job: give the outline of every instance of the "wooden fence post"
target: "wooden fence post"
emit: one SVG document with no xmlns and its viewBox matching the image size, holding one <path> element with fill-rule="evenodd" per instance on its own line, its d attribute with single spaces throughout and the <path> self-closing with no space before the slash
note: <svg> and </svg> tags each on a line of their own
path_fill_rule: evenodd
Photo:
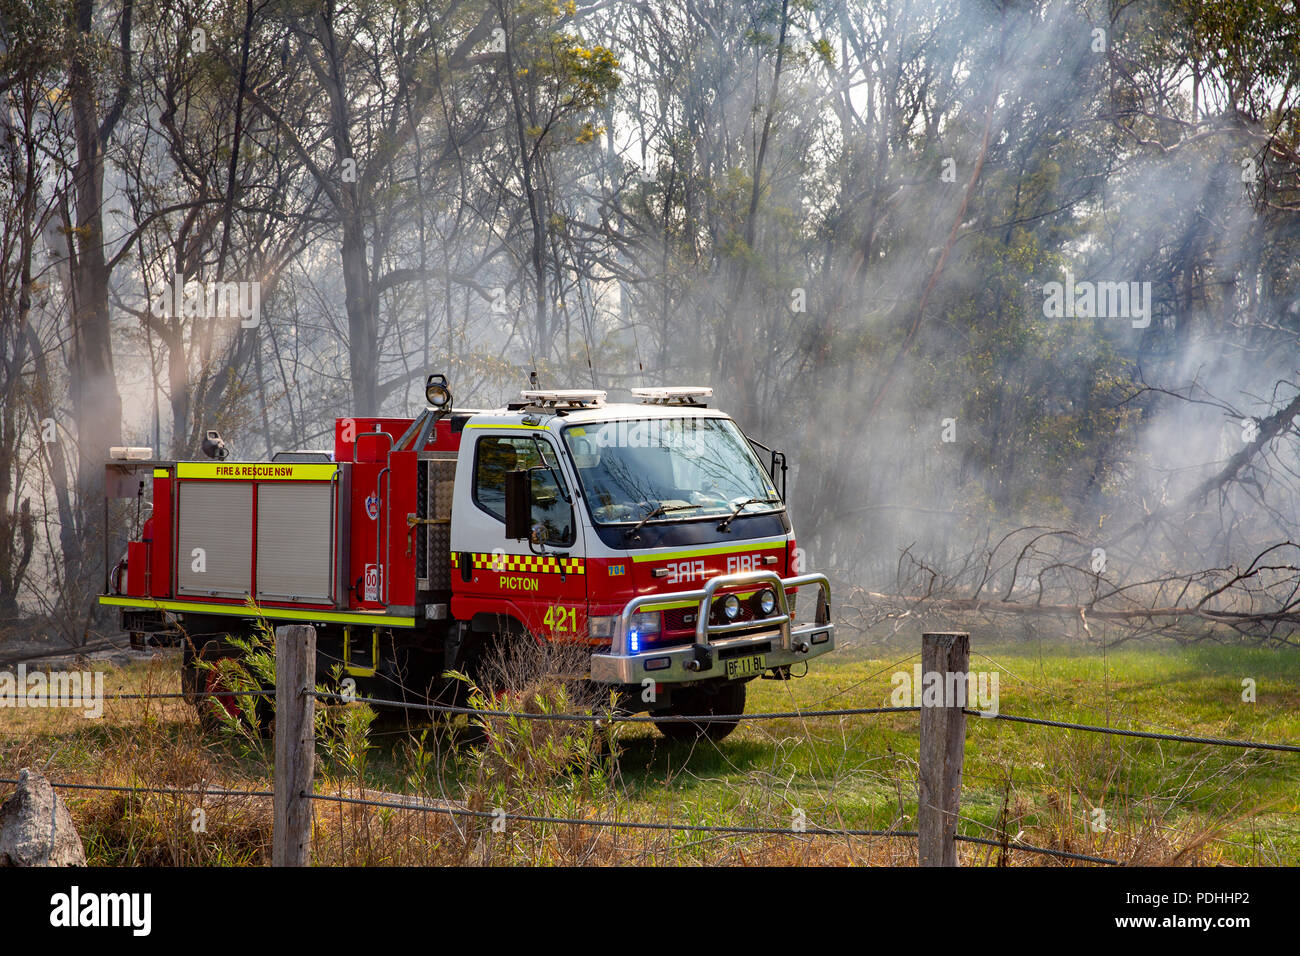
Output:
<svg viewBox="0 0 1300 956">
<path fill-rule="evenodd" d="M 312 801 L 299 795 L 312 792 L 315 753 L 314 708 L 316 637 L 315 628 L 306 624 L 276 627 L 276 701 L 274 747 L 274 799 L 272 866 L 309 866 L 311 849 Z"/>
<path fill-rule="evenodd" d="M 920 704 L 919 797 L 918 807 L 919 866 L 957 866 L 956 836 L 965 738 L 965 713 L 970 634 L 963 632 L 923 633 L 921 683 L 913 688 L 914 702 Z"/>
</svg>

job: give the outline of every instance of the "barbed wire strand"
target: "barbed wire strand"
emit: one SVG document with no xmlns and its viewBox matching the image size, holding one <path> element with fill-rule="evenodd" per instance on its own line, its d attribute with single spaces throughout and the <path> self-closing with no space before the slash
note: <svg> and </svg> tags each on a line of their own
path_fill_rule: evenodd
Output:
<svg viewBox="0 0 1300 956">
<path fill-rule="evenodd" d="M 1118 729 L 999 713 L 985 716 L 978 711 L 963 708 L 963 713 L 969 716 L 979 716 L 985 719 L 1000 720 L 1110 735 L 1240 748 L 1300 753 L 1300 745 L 1260 742 L 1220 738 Z"/>
<path fill-rule="evenodd" d="M 762 827 L 731 825 L 677 824 L 658 822 L 568 818 L 538 815 L 506 813 L 503 819 L 557 825 L 585 825 L 603 828 L 693 832 L 745 835 L 846 836 L 919 838 L 919 831 L 809 828 L 799 830 L 789 827 Z M 464 808 L 444 807 L 353 798 L 300 791 L 300 798 L 337 803 L 500 820 L 504 816 L 497 812 Z M 1013 842 L 1008 845 L 1010 849 L 1068 859 L 1112 865 L 1122 865 L 1119 861 Z M 1003 843 L 957 834 L 955 839 L 965 842 L 980 843 L 1001 847 Z"/>
<path fill-rule="evenodd" d="M 52 787 L 67 789 L 140 794 L 160 794 L 180 796 L 274 797 L 274 791 L 237 791 L 221 789 L 197 789 L 138 787 L 48 781 Z M 20 780 L 0 777 L 0 785 L 18 785 Z"/>
<path fill-rule="evenodd" d="M 920 838 L 917 830 L 830 829 L 815 827 L 799 830 L 788 827 L 729 826 L 700 824 L 676 824 L 647 821 L 627 821 L 567 818 L 526 814 L 506 814 L 504 819 L 556 825 L 585 825 L 605 828 L 692 832 L 738 835 L 784 835 L 899 838 Z M 333 803 L 500 820 L 501 815 L 491 811 L 477 811 L 466 808 L 438 807 L 417 803 L 402 803 L 320 794 L 310 794 L 300 790 L 300 798 Z M 57 782 L 51 781 L 51 786 L 66 789 L 137 794 L 159 794 L 175 796 L 254 797 L 265 798 L 274 797 L 274 791 L 245 791 L 135 787 Z M 1117 860 L 1034 846 L 1013 841 L 1004 842 L 957 834 L 955 840 L 1065 859 L 1109 865 L 1123 865 Z M 0 778 L 0 784 L 17 785 L 18 779 Z"/>
<path fill-rule="evenodd" d="M 973 650 L 970 655 L 980 657 L 992 664 L 1002 672 L 1019 682 L 1039 692 L 1071 706 L 1109 718 L 1113 715 L 1107 709 L 1094 703 L 1083 701 L 1051 689 L 1043 684 L 1022 676 L 986 654 Z M 1117 715 L 1140 726 L 1159 729 L 1166 732 L 1171 732 L 1172 728 L 1165 724 L 1145 719 L 1126 713 Z M 1111 702 L 1108 694 L 1107 703 Z"/>
<path fill-rule="evenodd" d="M 872 715 L 921 712 L 921 706 L 900 707 L 856 708 L 738 714 L 676 715 L 641 716 L 603 713 L 561 714 L 487 710 L 451 705 L 426 704 L 312 691 L 311 696 L 325 703 L 358 703 L 396 709 L 511 719 L 581 722 L 656 723 L 736 722 L 744 721 Z M 969 716 L 1110 735 L 1262 750 L 1300 753 L 1300 745 L 1121 729 L 1001 713 L 989 714 L 963 707 L 963 713 Z M 102 700 L 185 699 L 242 696 L 272 697 L 277 693 L 272 690 L 221 690 L 189 693 L 131 694 L 105 695 Z M 46 705 L 56 701 L 74 707 L 85 702 L 66 698 L 40 697 Z"/>
<path fill-rule="evenodd" d="M 722 834 L 893 837 L 918 838 L 919 832 L 913 831 L 852 829 L 838 830 L 815 827 L 799 830 L 789 827 L 768 827 L 733 825 L 681 824 L 647 821 L 624 821 L 595 818 L 583 819 L 512 813 L 506 813 L 503 819 L 527 822 L 561 825 L 586 825 L 605 828 L 716 833 Z M 503 818 L 502 813 L 458 807 L 441 807 L 418 802 L 405 803 L 300 792 L 300 798 L 326 802 L 433 813 L 495 820 Z"/>
<path fill-rule="evenodd" d="M 922 654 L 918 651 L 875 672 L 860 679 L 849 685 L 833 692 L 821 699 L 818 703 L 824 703 L 849 692 L 870 681 L 913 660 Z"/>
<path fill-rule="evenodd" d="M 273 697 L 278 693 L 274 690 L 232 690 L 181 692 L 171 692 L 154 694 L 136 693 L 111 694 L 105 695 L 102 699 L 106 701 L 168 699 L 197 699 L 234 696 L 265 697 Z"/>
<path fill-rule="evenodd" d="M 1036 847 L 1019 843 L 1013 840 L 1005 842 L 991 839 L 958 834 L 953 838 L 957 841 L 1051 856 L 1057 858 L 1108 865 L 1119 866 L 1125 865 L 1120 861 L 1112 859 L 1046 848 Z"/>
<path fill-rule="evenodd" d="M 365 697 L 314 692 L 313 696 L 318 700 L 329 703 L 361 703 L 398 709 L 428 712 L 539 720 L 635 723 L 662 723 L 729 721 L 865 715 L 877 714 L 919 712 L 921 707 L 853 708 L 810 711 L 799 711 L 744 714 L 674 715 L 645 716 L 592 713 L 585 714 L 565 713 L 560 714 L 489 710 L 451 705 L 422 704 Z"/>
<path fill-rule="evenodd" d="M 737 714 L 679 715 L 640 716 L 603 713 L 561 714 L 487 710 L 451 705 L 428 704 L 312 691 L 311 695 L 321 702 L 339 704 L 359 703 L 381 707 L 432 713 L 549 721 L 641 723 L 684 723 L 746 721 L 872 715 L 921 712 L 921 706 L 835 709 Z M 989 714 L 963 707 L 963 713 L 969 716 L 1110 735 L 1281 752 L 1300 752 L 1300 745 L 1122 729 L 1001 713 Z M 160 699 L 195 699 L 237 696 L 274 697 L 275 690 L 222 690 L 187 693 L 132 694 L 104 695 L 104 701 Z M 71 698 L 41 698 L 46 703 L 57 701 L 75 705 Z"/>
</svg>

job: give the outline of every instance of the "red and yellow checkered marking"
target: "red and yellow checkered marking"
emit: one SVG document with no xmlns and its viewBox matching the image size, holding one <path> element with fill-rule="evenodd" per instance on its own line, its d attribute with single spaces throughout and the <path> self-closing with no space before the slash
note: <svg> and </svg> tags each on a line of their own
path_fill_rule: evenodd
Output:
<svg viewBox="0 0 1300 956">
<path fill-rule="evenodd" d="M 474 567 L 489 571 L 505 573 L 564 574 L 585 575 L 585 560 L 580 558 L 568 558 L 560 559 L 550 555 L 472 553 Z M 459 568 L 459 552 L 452 551 L 451 556 L 452 567 Z"/>
</svg>

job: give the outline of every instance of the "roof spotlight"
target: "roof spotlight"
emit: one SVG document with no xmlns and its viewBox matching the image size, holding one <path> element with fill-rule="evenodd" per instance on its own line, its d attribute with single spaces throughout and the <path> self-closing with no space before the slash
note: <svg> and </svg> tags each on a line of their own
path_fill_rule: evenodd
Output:
<svg viewBox="0 0 1300 956">
<path fill-rule="evenodd" d="M 230 449 L 217 430 L 207 430 L 201 444 L 201 449 L 206 456 L 214 460 L 223 461 L 230 457 Z"/>
<path fill-rule="evenodd" d="M 432 374 L 428 376 L 425 388 L 425 395 L 427 403 L 435 408 L 442 409 L 451 407 L 452 395 L 447 383 L 446 376 L 441 374 Z"/>
</svg>

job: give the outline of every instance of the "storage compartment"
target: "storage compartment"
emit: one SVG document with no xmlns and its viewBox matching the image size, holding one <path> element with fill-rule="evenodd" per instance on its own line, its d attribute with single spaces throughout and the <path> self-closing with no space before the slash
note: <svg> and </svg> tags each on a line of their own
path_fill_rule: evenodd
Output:
<svg viewBox="0 0 1300 956">
<path fill-rule="evenodd" d="M 149 557 L 151 568 L 148 594 L 157 597 L 172 597 L 171 563 L 172 551 L 172 503 L 173 483 L 169 469 L 161 468 L 154 471 L 153 488 L 153 509 L 151 521 L 146 524 L 151 533 L 151 537 L 146 537 L 145 543 L 149 545 Z"/>
<path fill-rule="evenodd" d="M 262 482 L 257 485 L 257 545 L 256 566 L 257 596 L 259 600 L 329 604 L 333 603 L 334 485 L 329 482 Z"/>
<path fill-rule="evenodd" d="M 178 594 L 217 597 L 236 597 L 249 595 L 251 585 L 253 487 L 251 483 L 230 481 L 181 481 L 179 493 L 177 568 Z"/>
<path fill-rule="evenodd" d="M 149 545 L 143 542 L 129 542 L 127 548 L 127 557 L 126 594 L 132 596 L 144 596 L 148 593 L 146 584 L 149 555 Z"/>
</svg>

